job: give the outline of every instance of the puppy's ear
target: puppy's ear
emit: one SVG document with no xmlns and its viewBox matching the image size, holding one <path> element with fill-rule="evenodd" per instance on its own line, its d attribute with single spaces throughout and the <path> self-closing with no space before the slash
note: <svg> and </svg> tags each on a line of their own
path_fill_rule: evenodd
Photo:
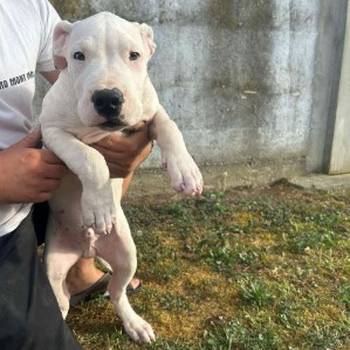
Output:
<svg viewBox="0 0 350 350">
<path fill-rule="evenodd" d="M 73 26 L 70 22 L 66 21 L 60 21 L 55 27 L 53 37 L 53 46 L 54 64 L 57 69 L 62 70 L 67 67 L 67 61 L 65 55 L 66 43 Z"/>
<path fill-rule="evenodd" d="M 156 49 L 156 45 L 154 41 L 154 36 L 153 29 L 148 25 L 144 23 L 143 23 L 141 24 L 140 25 L 140 29 L 141 35 L 143 39 L 145 46 L 148 50 L 149 56 L 151 57 L 154 53 Z"/>
</svg>

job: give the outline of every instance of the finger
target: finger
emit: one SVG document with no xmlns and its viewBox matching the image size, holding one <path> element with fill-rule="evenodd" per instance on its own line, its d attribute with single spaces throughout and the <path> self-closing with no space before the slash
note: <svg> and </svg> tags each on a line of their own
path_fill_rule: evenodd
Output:
<svg viewBox="0 0 350 350">
<path fill-rule="evenodd" d="M 147 133 L 141 132 L 135 132 L 125 138 L 123 142 L 123 146 L 124 152 L 130 154 L 128 155 L 134 156 L 138 155 L 144 151 L 148 146 L 151 148 L 151 143 L 147 135 Z"/>
<path fill-rule="evenodd" d="M 113 178 L 125 178 L 133 171 L 128 167 L 123 167 L 117 164 L 111 163 L 109 163 L 107 164 L 110 172 L 110 177 Z"/>
<path fill-rule="evenodd" d="M 37 147 L 40 142 L 42 138 L 41 131 L 40 129 L 36 129 L 30 133 L 19 142 L 18 141 L 17 146 L 19 146 L 29 148 Z"/>
<path fill-rule="evenodd" d="M 131 127 L 127 128 L 124 132 L 126 133 L 130 133 L 146 130 L 148 129 L 148 123 L 145 121 L 141 121 Z"/>
<path fill-rule="evenodd" d="M 94 148 L 102 154 L 107 161 L 108 162 L 116 162 L 125 160 L 127 157 L 125 151 L 123 152 L 119 152 L 103 147 L 98 145 L 94 145 Z"/>
<path fill-rule="evenodd" d="M 126 136 L 122 133 L 118 132 L 110 135 L 109 135 L 98 142 L 94 144 L 94 146 L 96 145 L 102 147 L 110 149 L 117 152 L 123 151 L 128 147 L 128 143 L 126 146 L 125 144 L 126 140 Z"/>
<path fill-rule="evenodd" d="M 44 178 L 61 180 L 68 172 L 68 168 L 64 165 L 59 164 L 57 165 L 55 164 L 43 163 L 39 171 L 39 175 L 40 175 Z"/>
<path fill-rule="evenodd" d="M 130 134 L 127 138 L 130 143 L 138 145 L 142 148 L 146 145 L 150 143 L 150 139 L 148 135 L 148 131 L 147 128 L 145 128 L 143 129 Z"/>
<path fill-rule="evenodd" d="M 51 164 L 64 164 L 62 160 L 56 156 L 53 152 L 47 149 L 43 149 L 41 150 L 42 158 L 46 163 Z"/>
<path fill-rule="evenodd" d="M 36 194 L 34 199 L 33 197 L 33 202 L 36 203 L 45 202 L 49 200 L 52 196 L 52 193 L 46 192 L 42 192 L 37 195 Z"/>
<path fill-rule="evenodd" d="M 144 160 L 150 155 L 153 149 L 153 146 L 151 142 L 149 142 L 143 149 L 141 153 L 140 151 L 141 158 Z"/>
<path fill-rule="evenodd" d="M 97 143 L 95 145 L 103 147 L 111 150 L 117 152 L 133 151 L 143 149 L 144 146 L 150 142 L 148 135 L 147 128 L 145 128 L 138 131 L 131 133 L 127 135 L 122 133 L 114 133 L 108 136 Z"/>
<path fill-rule="evenodd" d="M 58 189 L 61 183 L 59 180 L 51 179 L 44 179 L 40 181 L 40 185 L 39 191 L 42 192 L 50 193 L 53 192 Z"/>
</svg>

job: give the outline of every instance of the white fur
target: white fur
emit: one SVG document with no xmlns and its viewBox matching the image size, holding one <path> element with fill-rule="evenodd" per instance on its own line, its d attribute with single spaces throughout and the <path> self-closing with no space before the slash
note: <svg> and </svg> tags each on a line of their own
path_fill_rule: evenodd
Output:
<svg viewBox="0 0 350 350">
<path fill-rule="evenodd" d="M 122 189 L 122 179 L 110 179 L 109 170 L 105 160 L 101 154 L 88 144 L 96 142 L 116 130 L 105 130 L 99 125 L 106 121 L 95 112 L 91 99 L 94 90 L 117 88 L 123 92 L 125 101 L 121 113 L 127 126 L 132 126 L 142 121 L 148 121 L 151 125 L 151 133 L 161 149 L 163 163 L 167 168 L 174 189 L 188 195 L 201 194 L 203 184 L 202 177 L 198 168 L 187 150 L 181 133 L 160 104 L 147 72 L 147 64 L 156 47 L 154 42 L 152 29 L 145 24 L 131 23 L 110 13 L 101 13 L 76 23 L 62 22 L 57 25 L 54 35 L 55 64 L 62 70 L 58 80 L 49 91 L 44 100 L 40 120 L 45 145 L 59 156 L 72 172 L 64 178 L 62 185 L 50 201 L 52 213 L 49 223 L 46 257 L 47 272 L 63 314 L 67 315 L 69 307 L 69 295 L 65 282 L 68 270 L 82 256 L 99 256 L 109 264 L 114 272 L 108 289 L 117 314 L 122 320 L 126 331 L 134 341 L 150 342 L 155 339 L 151 326 L 135 313 L 128 301 L 125 291 L 136 270 L 136 250 L 127 221 L 120 204 Z M 86 61 L 77 61 L 72 56 L 77 50 L 85 53 Z M 129 61 L 129 51 L 138 51 L 142 56 L 136 61 Z"/>
</svg>

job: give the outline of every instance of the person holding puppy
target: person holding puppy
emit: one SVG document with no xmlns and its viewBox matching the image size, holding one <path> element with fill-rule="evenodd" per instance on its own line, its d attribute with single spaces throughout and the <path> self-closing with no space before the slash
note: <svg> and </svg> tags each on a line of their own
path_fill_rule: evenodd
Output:
<svg viewBox="0 0 350 350">
<path fill-rule="evenodd" d="M 79 345 L 73 337 L 64 322 L 42 265 L 37 255 L 37 244 L 43 242 L 48 210 L 46 202 L 59 186 L 67 171 L 66 166 L 50 150 L 41 148 L 41 135 L 40 130 L 31 131 L 33 123 L 32 104 L 35 88 L 34 74 L 39 71 L 50 83 L 54 83 L 59 73 L 53 65 L 52 52 L 52 37 L 54 26 L 60 19 L 57 13 L 47 0 L 2 0 L 0 6 L 0 208 L 0 349 L 5 350 L 33 348 L 37 350 L 46 349 L 80 349 Z M 125 177 L 123 191 L 127 188 L 135 168 L 149 155 L 151 148 L 146 128 L 130 136 L 112 135 L 99 142 L 96 147 L 106 158 L 112 177 Z M 71 295 L 82 295 L 106 277 L 101 271 L 95 268 L 93 259 L 81 259 L 72 269 L 68 278 L 68 285 Z"/>
</svg>

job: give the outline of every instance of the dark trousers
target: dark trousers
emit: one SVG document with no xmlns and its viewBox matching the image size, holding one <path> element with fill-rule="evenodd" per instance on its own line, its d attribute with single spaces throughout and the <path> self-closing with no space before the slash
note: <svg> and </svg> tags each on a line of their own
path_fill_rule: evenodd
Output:
<svg viewBox="0 0 350 350">
<path fill-rule="evenodd" d="M 63 319 L 43 266 L 37 254 L 37 246 L 38 242 L 35 231 L 33 221 L 41 240 L 44 236 L 47 216 L 43 210 L 48 210 L 45 206 L 38 207 L 34 211 L 34 218 L 32 222 L 32 215 L 25 219 L 15 231 L 0 238 L 0 350 L 71 350 L 82 349 L 72 335 Z"/>
</svg>

